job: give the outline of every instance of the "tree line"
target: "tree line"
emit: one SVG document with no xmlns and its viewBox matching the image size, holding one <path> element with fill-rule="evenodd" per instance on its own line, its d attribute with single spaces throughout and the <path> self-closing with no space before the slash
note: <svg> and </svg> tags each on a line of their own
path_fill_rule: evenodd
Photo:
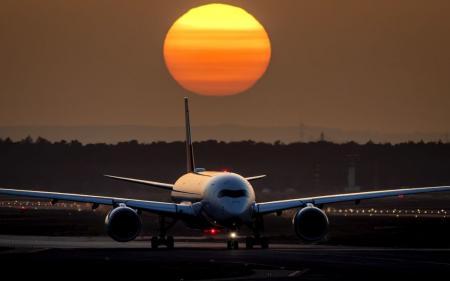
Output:
<svg viewBox="0 0 450 281">
<path fill-rule="evenodd" d="M 324 141 L 285 144 L 280 142 L 268 143 L 250 141 L 228 142 L 211 140 L 194 143 L 196 166 L 212 170 L 236 172 L 245 176 L 268 174 L 267 178 L 254 183 L 255 189 L 259 198 L 282 198 L 288 196 L 306 196 L 344 191 L 348 184 L 350 167 L 355 170 L 355 182 L 363 191 L 388 187 L 450 185 L 450 144 L 439 142 L 412 142 L 396 144 L 370 142 L 363 144 L 351 142 L 341 144 Z M 185 172 L 185 142 L 165 142 L 141 143 L 135 140 L 113 144 L 98 143 L 94 144 L 83 144 L 76 140 L 51 142 L 43 138 L 34 139 L 28 137 L 22 140 L 0 139 L 0 187 L 35 189 L 68 192 L 78 192 L 122 196 L 134 196 L 163 200 L 168 199 L 169 193 L 150 188 L 112 181 L 103 177 L 104 174 L 109 174 L 168 182 L 172 183 Z"/>
</svg>

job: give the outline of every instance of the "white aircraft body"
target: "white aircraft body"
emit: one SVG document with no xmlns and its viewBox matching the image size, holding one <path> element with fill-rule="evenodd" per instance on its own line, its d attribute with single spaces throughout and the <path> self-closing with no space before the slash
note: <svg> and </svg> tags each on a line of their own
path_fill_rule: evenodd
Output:
<svg viewBox="0 0 450 281">
<path fill-rule="evenodd" d="M 263 229 L 263 216 L 270 213 L 280 213 L 284 210 L 291 209 L 299 209 L 293 218 L 294 229 L 298 237 L 309 242 L 320 240 L 325 236 L 328 230 L 328 217 L 321 208 L 326 204 L 348 201 L 360 202 L 360 200 L 421 193 L 450 191 L 450 186 L 427 187 L 352 193 L 292 199 L 268 202 L 256 202 L 255 193 L 250 181 L 261 179 L 266 175 L 244 177 L 235 173 L 210 171 L 195 167 L 193 148 L 191 138 L 188 103 L 189 99 L 185 98 L 186 145 L 187 165 L 187 173 L 183 175 L 173 184 L 106 175 L 107 177 L 128 182 L 160 188 L 171 191 L 172 203 L 121 198 L 88 195 L 12 189 L 0 189 L 0 194 L 7 195 L 49 199 L 53 202 L 62 201 L 70 201 L 92 203 L 94 209 L 100 205 L 109 205 L 113 207 L 108 214 L 105 221 L 107 232 L 115 241 L 124 242 L 134 240 L 140 233 L 142 224 L 140 216 L 141 212 L 151 212 L 159 215 L 159 233 L 151 239 L 152 248 L 156 248 L 161 245 L 166 245 L 169 249 L 174 246 L 173 236 L 167 236 L 167 230 L 178 220 L 185 222 L 187 226 L 204 230 L 213 229 L 221 229 L 229 233 L 227 244 L 228 249 L 238 249 L 238 243 L 236 233 L 243 226 L 249 227 L 253 231 L 253 235 L 246 238 L 246 247 L 251 248 L 255 245 L 259 245 L 263 248 L 268 248 L 268 239 L 262 235 Z M 168 223 L 165 218 L 171 219 Z"/>
</svg>

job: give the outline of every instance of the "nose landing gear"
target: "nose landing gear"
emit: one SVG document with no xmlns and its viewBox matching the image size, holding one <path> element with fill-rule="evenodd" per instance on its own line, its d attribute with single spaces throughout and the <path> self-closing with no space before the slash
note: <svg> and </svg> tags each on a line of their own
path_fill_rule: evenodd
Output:
<svg viewBox="0 0 450 281">
<path fill-rule="evenodd" d="M 229 239 L 227 241 L 227 249 L 231 250 L 232 249 L 238 249 L 239 247 L 239 243 L 237 239 L 237 235 L 236 232 L 231 232 L 229 235 Z"/>
<path fill-rule="evenodd" d="M 235 249 L 239 249 L 239 242 L 237 240 L 233 239 L 229 239 L 228 241 L 227 239 L 227 248 L 228 250 Z"/>
</svg>

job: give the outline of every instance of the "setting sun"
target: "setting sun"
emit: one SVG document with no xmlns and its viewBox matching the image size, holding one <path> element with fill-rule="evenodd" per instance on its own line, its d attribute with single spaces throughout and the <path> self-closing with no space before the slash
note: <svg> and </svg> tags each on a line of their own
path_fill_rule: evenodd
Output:
<svg viewBox="0 0 450 281">
<path fill-rule="evenodd" d="M 180 17 L 172 26 L 166 36 L 164 44 L 164 58 L 169 71 L 175 80 L 183 87 L 188 90 L 202 95 L 215 96 L 223 96 L 237 94 L 251 88 L 267 69 L 271 55 L 271 49 L 269 37 L 263 26 L 250 14 L 244 10 L 234 6 L 222 4 L 210 4 L 191 9 Z"/>
</svg>

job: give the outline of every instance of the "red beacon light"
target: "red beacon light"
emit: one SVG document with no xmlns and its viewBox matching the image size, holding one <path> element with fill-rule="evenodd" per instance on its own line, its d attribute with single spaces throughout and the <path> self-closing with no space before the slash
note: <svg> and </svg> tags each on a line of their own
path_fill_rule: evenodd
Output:
<svg viewBox="0 0 450 281">
<path fill-rule="evenodd" d="M 215 235 L 219 233 L 220 231 L 218 229 L 214 228 L 209 228 L 211 229 L 206 229 L 205 228 L 204 233 L 210 235 Z"/>
</svg>

